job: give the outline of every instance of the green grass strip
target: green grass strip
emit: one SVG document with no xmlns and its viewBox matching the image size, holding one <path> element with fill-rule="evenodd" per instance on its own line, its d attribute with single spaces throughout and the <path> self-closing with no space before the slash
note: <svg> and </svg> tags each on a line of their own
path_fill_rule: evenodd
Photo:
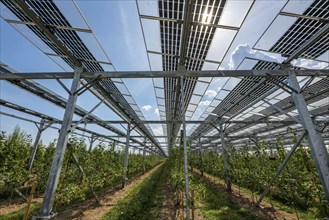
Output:
<svg viewBox="0 0 329 220">
<path fill-rule="evenodd" d="M 202 179 L 196 179 L 196 183 L 205 185 L 205 195 L 201 197 L 199 203 L 201 204 L 200 211 L 204 219 L 211 220 L 233 220 L 231 219 L 238 220 L 260 220 L 265 219 L 256 215 L 251 211 L 242 207 L 227 194 L 227 192 L 220 190 L 214 185 Z"/>
<path fill-rule="evenodd" d="M 274 207 L 287 212 L 291 214 L 296 214 L 296 209 L 290 205 L 284 204 L 283 203 L 272 198 L 272 199 L 268 196 L 266 196 L 263 200 L 269 204 L 272 203 Z M 318 216 L 319 212 L 316 208 L 312 208 L 307 211 L 302 211 L 304 210 L 297 209 L 299 219 L 316 220 L 320 220 L 324 218 Z M 244 187 L 240 187 L 241 194 L 242 193 L 250 196 L 252 195 L 252 191 L 251 190 Z M 224 180 L 219 177 L 204 172 L 207 176 L 217 180 L 218 181 L 222 183 L 220 184 L 224 184 Z M 238 190 L 239 186 L 235 184 L 231 184 Z M 260 194 L 254 192 L 255 195 L 256 193 L 257 199 L 260 195 Z M 199 172 L 200 172 L 197 168 L 193 168 Z"/>
<path fill-rule="evenodd" d="M 114 207 L 107 213 L 101 219 L 122 220 L 132 220 L 136 219 L 141 220 L 149 220 L 156 219 L 155 212 L 150 213 L 150 210 L 156 209 L 159 204 L 155 199 L 156 195 L 155 189 L 158 188 L 162 175 L 164 175 L 164 169 L 166 168 L 166 164 L 162 164 L 156 171 L 139 183 L 135 185 L 131 192 L 125 197 L 120 200 L 115 207 Z"/>
<path fill-rule="evenodd" d="M 26 211 L 26 206 L 25 206 L 21 209 L 4 215 L 0 215 L 0 220 L 19 220 L 23 219 L 24 216 Z M 37 214 L 41 207 L 41 203 L 32 203 L 31 206 L 29 216 L 29 220 L 33 215 Z"/>
</svg>

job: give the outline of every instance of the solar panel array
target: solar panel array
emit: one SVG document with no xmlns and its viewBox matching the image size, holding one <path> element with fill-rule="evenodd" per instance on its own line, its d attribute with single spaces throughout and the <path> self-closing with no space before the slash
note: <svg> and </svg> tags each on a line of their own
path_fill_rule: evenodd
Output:
<svg viewBox="0 0 329 220">
<path fill-rule="evenodd" d="M 188 70 L 186 71 L 202 70 L 206 62 L 220 64 L 222 60 L 216 61 L 206 59 L 216 33 L 220 27 L 238 31 L 240 27 L 224 27 L 219 25 L 225 8 L 228 4 L 226 0 L 211 1 L 197 0 L 192 1 L 184 0 L 169 1 L 165 0 L 159 0 L 157 6 L 158 17 L 151 17 L 159 22 L 160 51 L 150 51 L 146 45 L 147 52 L 161 55 L 162 70 L 167 71 Z M 230 79 L 220 78 L 221 82 L 232 80 L 234 88 L 222 89 L 218 94 L 223 91 L 226 95 L 214 98 L 199 119 L 213 122 L 216 127 L 220 124 L 220 118 L 251 120 L 257 120 L 271 116 L 284 119 L 281 113 L 266 105 L 262 99 L 270 97 L 274 94 L 275 105 L 292 114 L 296 110 L 291 96 L 277 86 L 278 83 L 286 83 L 288 77 L 280 77 L 274 78 L 270 76 L 266 78 L 258 77 L 246 77 L 239 79 Z M 183 94 L 177 89 L 180 87 L 178 78 L 164 78 L 163 82 L 155 84 L 155 91 L 159 108 L 160 118 L 164 120 L 173 121 L 184 118 L 191 119 L 199 105 L 212 79 L 194 78 L 183 78 Z M 37 1 L 27 0 L 26 3 L 33 12 L 52 30 L 55 35 L 83 65 L 87 71 L 104 71 L 104 69 L 84 43 L 74 29 L 68 29 L 54 28 L 57 26 L 72 27 L 53 1 Z M 328 25 L 329 9 L 329 2 L 325 0 L 319 0 L 312 3 L 296 20 L 268 51 L 289 56 L 317 33 Z M 105 97 L 112 106 L 125 117 L 138 123 L 145 120 L 143 115 L 121 79 L 102 79 L 93 86 L 93 92 L 100 98 Z M 328 112 L 328 106 L 322 103 L 328 96 L 328 78 L 319 78 L 302 91 L 308 104 L 321 103 L 311 110 L 315 116 Z M 250 125 L 232 124 L 227 128 L 228 132 L 236 135 L 252 133 L 264 133 L 285 128 L 286 125 Z M 329 33 L 327 30 L 324 35 L 304 51 L 299 57 L 315 59 L 329 50 Z M 75 65 L 72 60 L 34 24 L 26 24 L 30 29 L 47 45 L 73 69 Z M 192 126 L 189 139 L 194 140 L 205 135 L 218 133 L 211 125 L 205 123 Z M 173 144 L 181 127 L 181 123 L 171 123 L 164 126 L 169 145 Z M 1 1 L 23 22 L 31 22 L 17 5 L 8 0 Z M 258 61 L 252 69 L 257 70 L 273 70 L 281 67 L 276 63 L 265 61 Z M 148 124 L 138 124 L 140 130 L 156 143 L 152 130 Z M 143 15 L 139 14 L 140 19 L 148 19 Z M 308 78 L 299 80 L 304 83 Z M 251 110 L 259 114 L 250 114 Z M 309 19 L 311 17 L 320 19 Z M 277 97 L 282 97 L 282 101 Z"/>
<path fill-rule="evenodd" d="M 175 71 L 179 69 L 179 64 L 182 62 L 186 70 L 190 71 L 197 70 L 201 70 L 209 48 L 215 33 L 216 27 L 206 26 L 203 24 L 218 24 L 226 1 L 208 1 L 206 5 L 204 1 L 200 0 L 195 1 L 191 9 L 192 13 L 191 18 L 193 25 L 189 26 L 189 30 L 183 30 L 183 18 L 188 19 L 185 15 L 187 9 L 186 2 L 182 0 L 173 2 L 169 1 L 161 0 L 159 2 L 159 14 L 160 18 L 169 18 L 174 20 L 160 20 L 161 48 L 163 64 L 163 70 L 168 71 Z M 166 104 L 165 102 L 166 115 L 167 119 L 172 120 L 183 117 L 182 114 L 186 111 L 196 84 L 196 78 L 185 78 L 183 84 L 183 97 L 180 96 L 180 91 L 176 91 L 179 86 L 176 78 L 165 78 L 164 81 Z M 180 127 L 180 124 L 171 124 L 167 126 L 167 133 L 171 139 L 169 142 L 172 143 L 177 135 Z M 186 51 L 183 51 L 183 38 L 184 33 L 187 34 Z M 179 100 L 184 99 L 183 103 Z M 204 17 L 206 13 L 208 16 Z M 180 20 L 182 22 L 176 22 Z M 179 92 L 179 95 L 175 94 Z"/>
<path fill-rule="evenodd" d="M 272 47 L 269 51 L 281 54 L 285 56 L 289 56 L 304 43 L 312 37 L 316 33 L 326 26 L 328 22 L 329 12 L 329 2 L 325 0 L 321 0 L 315 1 L 304 11 L 303 15 L 324 19 L 317 20 L 309 19 L 302 17 L 298 18 L 295 22 Z M 270 81 L 271 79 L 265 82 L 259 82 L 260 78 L 253 77 L 249 79 L 245 77 L 212 112 L 213 114 L 226 117 L 225 116 L 232 118 L 244 109 L 255 104 L 256 100 L 260 100 L 270 94 L 269 91 L 273 92 L 278 89 L 275 84 Z M 311 59 L 315 59 L 329 50 L 329 32 L 327 31 L 318 41 L 303 52 L 300 57 Z M 191 139 L 196 139 L 208 133 L 212 130 L 215 132 L 212 127 L 206 124 L 201 124 L 201 125 L 193 127 L 191 131 Z M 315 92 L 317 99 L 310 99 L 314 101 L 325 100 L 329 96 L 327 88 L 323 85 L 327 83 L 327 79 L 320 80 L 322 86 L 317 87 L 319 93 Z M 254 67 L 253 69 L 271 69 L 280 68 L 277 64 L 263 61 L 259 61 Z M 277 105 L 287 111 L 291 111 L 291 108 L 295 108 L 293 102 L 292 97 L 288 97 L 281 102 L 278 102 Z M 217 116 L 205 114 L 208 115 L 205 120 L 219 121 Z M 239 130 L 240 128 L 245 126 L 235 125 L 228 132 L 228 133 Z M 258 115 L 254 115 L 243 120 L 252 120 L 262 118 Z M 265 126 L 262 131 L 274 129 L 274 125 L 269 126 Z M 281 103 L 287 102 L 291 105 L 289 109 Z M 261 114 L 272 115 L 264 110 L 266 112 L 258 112 Z M 303 91 L 313 90 L 315 85 Z M 322 110 L 327 111 L 328 107 L 322 107 Z M 278 80 L 284 81 L 286 77 L 282 77 Z M 309 98 L 309 94 L 305 94 L 307 101 Z M 255 135 L 259 131 L 255 129 Z M 248 97 L 244 95 L 248 93 Z M 270 108 L 273 112 L 273 108 Z"/>
<path fill-rule="evenodd" d="M 328 24 L 329 10 L 329 2 L 326 0 L 318 0 L 313 2 L 309 8 L 303 13 L 303 15 L 325 19 L 321 21 L 304 18 L 298 18 L 297 20 L 289 29 L 275 44 L 270 50 L 272 52 L 276 52 L 288 56 L 292 54 L 297 48 L 312 37 L 316 33 L 323 28 Z M 316 58 L 325 52 L 329 49 L 329 33 L 327 33 L 312 46 L 301 54 L 301 57 L 312 59 Z"/>
<path fill-rule="evenodd" d="M 125 87 L 121 79 L 117 79 L 116 83 L 109 79 L 103 79 L 93 85 L 94 93 L 99 94 L 103 97 L 124 115 L 132 121 L 137 123 L 145 119 L 139 108 L 131 96 L 128 89 L 125 95 L 117 88 L 117 84 Z M 82 62 L 84 68 L 88 71 L 105 71 L 95 58 L 75 31 L 64 29 L 54 29 L 54 33 L 60 40 L 72 53 L 76 58 Z M 52 1 L 25 1 L 28 5 L 47 26 L 58 26 L 71 27 L 70 24 Z M 74 61 L 70 60 L 52 41 L 48 39 L 46 35 L 34 25 L 27 25 L 30 29 L 58 55 L 60 56 L 74 69 Z M 20 9 L 17 5 L 8 0 L 4 0 L 3 2 L 21 21 L 32 22 Z M 152 130 L 149 125 L 138 124 L 139 129 L 151 140 L 159 147 L 159 145 L 153 137 L 154 135 Z M 129 101 L 125 100 L 129 98 Z"/>
</svg>

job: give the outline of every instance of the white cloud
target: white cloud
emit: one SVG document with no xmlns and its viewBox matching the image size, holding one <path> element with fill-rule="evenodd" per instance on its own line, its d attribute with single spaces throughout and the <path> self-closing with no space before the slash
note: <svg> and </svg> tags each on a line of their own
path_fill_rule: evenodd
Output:
<svg viewBox="0 0 329 220">
<path fill-rule="evenodd" d="M 154 114 L 159 115 L 159 109 L 157 107 L 154 111 Z"/>
<path fill-rule="evenodd" d="M 205 95 L 209 97 L 210 98 L 215 97 L 217 94 L 217 92 L 213 90 L 207 90 L 205 93 Z"/>
<path fill-rule="evenodd" d="M 236 69 L 241 62 L 242 62 L 243 58 L 247 57 L 252 58 L 269 61 L 274 62 L 280 62 L 277 57 L 271 56 L 269 55 L 264 52 L 258 51 L 252 49 L 249 44 L 242 44 L 238 46 L 237 47 L 231 54 L 231 58 L 229 64 L 228 64 L 230 69 Z"/>
<path fill-rule="evenodd" d="M 211 101 L 209 100 L 204 100 L 206 101 L 201 101 L 199 104 L 199 106 L 204 107 L 206 107 L 210 105 Z"/>
<path fill-rule="evenodd" d="M 324 62 L 320 62 L 312 60 L 305 59 L 301 58 L 297 59 L 292 61 L 292 65 L 295 66 L 304 68 L 309 69 L 323 69 L 327 67 L 328 65 L 328 64 Z"/>
<path fill-rule="evenodd" d="M 142 107 L 143 110 L 148 111 L 153 107 L 150 105 L 146 105 Z"/>
</svg>

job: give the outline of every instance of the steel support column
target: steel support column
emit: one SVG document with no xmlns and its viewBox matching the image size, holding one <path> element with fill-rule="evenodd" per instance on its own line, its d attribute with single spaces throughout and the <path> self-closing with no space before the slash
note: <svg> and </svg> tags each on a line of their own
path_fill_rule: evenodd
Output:
<svg viewBox="0 0 329 220">
<path fill-rule="evenodd" d="M 186 207 L 186 219 L 189 220 L 190 220 L 190 216 L 189 199 L 189 188 L 188 181 L 189 183 L 188 170 L 188 157 L 187 153 L 186 134 L 186 129 L 185 116 L 185 112 L 186 111 L 182 110 L 182 116 L 183 134 L 183 140 L 184 158 L 184 167 L 185 185 L 185 189 Z M 183 78 L 181 78 L 181 98 L 183 109 L 184 107 L 185 103 L 184 97 L 185 99 L 184 95 Z"/>
<path fill-rule="evenodd" d="M 38 130 L 33 146 L 33 147 L 30 158 L 28 166 L 28 170 L 29 172 L 33 169 L 32 168 L 34 161 L 37 150 L 38 145 L 40 141 L 41 135 L 44 130 L 45 120 L 43 119 L 41 119 L 40 124 L 41 125 L 37 126 Z"/>
<path fill-rule="evenodd" d="M 145 158 L 146 154 L 146 137 L 144 137 L 143 144 L 143 155 Z"/>
<path fill-rule="evenodd" d="M 312 155 L 315 161 L 316 167 L 318 171 L 319 175 L 327 200 L 329 201 L 329 157 L 328 152 L 324 143 L 321 133 L 316 130 L 307 107 L 304 96 L 300 92 L 301 90 L 294 70 L 289 70 L 289 80 L 290 86 L 292 86 L 298 93 L 293 92 L 292 96 L 296 106 L 299 116 L 299 117 L 302 122 L 304 127 L 307 131 L 307 138 Z"/>
<path fill-rule="evenodd" d="M 198 141 L 199 149 L 199 154 L 201 165 L 201 176 L 203 176 L 204 169 L 204 165 L 202 153 L 202 143 L 200 137 Z"/>
<path fill-rule="evenodd" d="M 89 152 L 92 150 L 93 144 L 98 138 L 99 137 L 94 137 L 96 136 L 92 134 L 89 140 L 90 141 L 89 148 Z"/>
<path fill-rule="evenodd" d="M 53 204 L 55 197 L 55 193 L 57 188 L 61 170 L 64 157 L 67 145 L 68 135 L 69 134 L 75 107 L 78 95 L 73 93 L 79 88 L 80 82 L 80 75 L 83 69 L 77 66 L 75 69 L 75 73 L 72 84 L 67 104 L 64 115 L 62 124 L 57 142 L 53 161 L 50 169 L 50 173 L 48 178 L 47 187 L 45 192 L 41 210 L 39 216 L 35 216 L 34 219 L 50 219 L 53 215 L 52 210 Z"/>
<path fill-rule="evenodd" d="M 225 138 L 223 127 L 223 124 L 220 124 L 220 132 L 221 142 L 223 150 L 223 154 L 224 172 L 224 178 L 226 185 L 228 191 L 231 191 L 231 182 L 230 178 L 228 174 L 229 170 L 229 165 L 227 156 L 227 152 Z"/>
<path fill-rule="evenodd" d="M 127 174 L 128 165 L 129 149 L 129 145 L 130 133 L 131 129 L 130 127 L 130 123 L 128 123 L 127 126 L 127 130 L 126 143 L 124 155 L 124 165 L 123 163 L 124 169 L 124 173 L 122 179 L 122 188 L 124 188 L 126 184 Z"/>
</svg>

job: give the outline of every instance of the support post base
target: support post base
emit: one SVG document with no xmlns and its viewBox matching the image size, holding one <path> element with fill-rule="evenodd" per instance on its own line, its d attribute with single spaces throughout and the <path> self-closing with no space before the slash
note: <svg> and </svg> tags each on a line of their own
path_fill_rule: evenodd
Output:
<svg viewBox="0 0 329 220">
<path fill-rule="evenodd" d="M 46 220 L 54 218 L 58 213 L 50 213 L 49 215 L 45 216 L 34 216 L 33 215 L 32 220 Z"/>
</svg>

